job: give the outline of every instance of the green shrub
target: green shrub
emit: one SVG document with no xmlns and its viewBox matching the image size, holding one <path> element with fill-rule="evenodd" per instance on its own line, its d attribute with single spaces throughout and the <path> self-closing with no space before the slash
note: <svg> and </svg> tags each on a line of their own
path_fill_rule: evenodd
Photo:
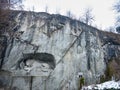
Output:
<svg viewBox="0 0 120 90">
<path fill-rule="evenodd" d="M 106 76 L 102 75 L 100 77 L 100 83 L 102 83 L 106 81 L 105 77 Z"/>
<path fill-rule="evenodd" d="M 111 80 L 112 77 L 114 73 L 114 69 L 109 63 L 108 65 L 105 72 L 106 80 Z"/>
<path fill-rule="evenodd" d="M 82 86 L 85 84 L 85 80 L 84 77 L 80 77 L 79 80 L 79 86 L 78 90 L 81 90 Z"/>
</svg>

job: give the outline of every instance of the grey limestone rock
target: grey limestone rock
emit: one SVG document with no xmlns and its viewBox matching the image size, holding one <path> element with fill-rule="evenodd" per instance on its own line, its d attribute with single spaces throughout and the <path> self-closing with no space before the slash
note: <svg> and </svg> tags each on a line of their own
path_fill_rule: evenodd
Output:
<svg viewBox="0 0 120 90">
<path fill-rule="evenodd" d="M 82 74 L 85 79 L 85 84 L 90 84 L 95 83 L 99 81 L 100 75 L 103 75 L 106 68 L 106 63 L 110 56 L 111 57 L 116 57 L 120 55 L 120 35 L 101 31 L 93 27 L 87 25 L 79 21 L 70 19 L 70 18 L 64 16 L 44 13 L 26 12 L 15 11 L 12 15 L 14 15 L 14 18 L 19 26 L 15 32 L 13 40 L 9 42 L 6 48 L 6 52 L 4 52 L 4 59 L 3 61 L 1 70 L 4 70 L 4 72 L 10 72 L 10 76 L 8 76 L 12 78 L 6 79 L 4 79 L 6 76 L 2 79 L 7 80 L 8 81 L 2 82 L 4 80 L 1 80 L 2 76 L 0 76 L 0 82 L 2 86 L 4 88 L 5 85 L 12 89 L 13 90 L 78 90 L 79 84 L 78 86 L 79 80 L 79 73 L 82 72 Z M 7 75 L 9 74 L 4 74 Z"/>
</svg>

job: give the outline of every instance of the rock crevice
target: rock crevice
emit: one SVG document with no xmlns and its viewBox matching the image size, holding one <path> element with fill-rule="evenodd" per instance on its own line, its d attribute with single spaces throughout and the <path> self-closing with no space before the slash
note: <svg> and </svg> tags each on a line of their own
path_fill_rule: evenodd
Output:
<svg viewBox="0 0 120 90">
<path fill-rule="evenodd" d="M 8 88 L 14 89 L 21 90 L 64 90 L 68 89 L 73 90 L 78 90 L 79 86 L 78 84 L 80 79 L 78 74 L 81 73 L 85 80 L 85 84 L 99 83 L 101 74 L 103 76 L 106 69 L 107 64 L 111 58 L 118 58 L 120 55 L 120 35 L 108 32 L 102 31 L 76 20 L 73 20 L 67 17 L 59 15 L 53 14 L 48 14 L 43 12 L 39 13 L 22 11 L 13 11 L 11 16 L 15 21 L 17 26 L 14 27 L 14 33 L 12 41 L 6 40 L 8 38 L 4 38 L 4 40 L 0 39 L 0 41 L 5 43 L 4 49 L 0 47 L 1 52 L 0 53 L 0 57 L 2 68 L 1 66 L 0 82 L 3 88 L 7 87 Z M 0 43 L 1 46 L 4 43 Z M 4 80 L 2 79 L 4 76 Z M 10 41 L 8 42 L 5 41 Z"/>
</svg>

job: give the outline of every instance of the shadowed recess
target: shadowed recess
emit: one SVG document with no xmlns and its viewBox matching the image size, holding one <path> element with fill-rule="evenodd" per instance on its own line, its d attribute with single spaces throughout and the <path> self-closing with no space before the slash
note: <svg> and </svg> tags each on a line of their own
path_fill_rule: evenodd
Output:
<svg viewBox="0 0 120 90">
<path fill-rule="evenodd" d="M 26 64 L 26 61 L 30 59 L 34 59 L 34 60 L 39 62 L 40 63 L 46 63 L 51 66 L 49 67 L 52 69 L 56 68 L 55 67 L 55 59 L 53 55 L 48 53 L 29 53 L 27 54 L 23 54 L 23 56 L 18 62 L 18 67 L 16 68 L 21 68 L 20 65 L 21 62 L 25 62 L 23 63 Z"/>
</svg>

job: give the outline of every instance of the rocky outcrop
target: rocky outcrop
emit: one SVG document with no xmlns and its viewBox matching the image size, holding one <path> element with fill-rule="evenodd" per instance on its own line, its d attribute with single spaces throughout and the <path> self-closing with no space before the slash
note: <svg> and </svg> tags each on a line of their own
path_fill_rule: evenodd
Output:
<svg viewBox="0 0 120 90">
<path fill-rule="evenodd" d="M 14 90 L 69 90 L 77 90 L 79 86 L 80 77 L 79 79 L 80 72 L 81 73 L 85 80 L 85 84 L 90 84 L 94 83 L 99 82 L 100 76 L 101 75 L 103 75 L 106 68 L 106 64 L 110 58 L 120 56 L 120 35 L 101 31 L 93 27 L 87 25 L 83 23 L 76 20 L 73 20 L 67 17 L 59 15 L 55 15 L 53 14 L 51 15 L 43 12 L 39 13 L 20 11 L 15 11 L 10 15 L 15 19 L 16 23 L 16 26 L 14 27 L 12 31 L 14 32 L 12 40 L 7 43 L 7 46 L 5 50 L 4 55 L 2 62 L 2 65 L 0 78 L 1 88 L 4 87 L 9 90 L 9 89 Z"/>
</svg>

